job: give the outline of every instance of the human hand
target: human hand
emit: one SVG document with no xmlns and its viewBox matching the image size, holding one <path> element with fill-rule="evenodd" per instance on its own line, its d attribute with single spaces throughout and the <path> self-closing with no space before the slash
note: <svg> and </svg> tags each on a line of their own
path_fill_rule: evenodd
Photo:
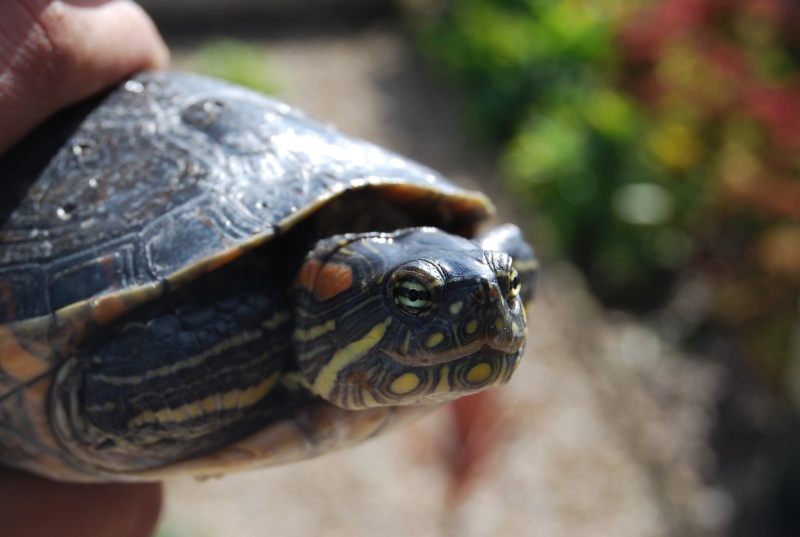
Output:
<svg viewBox="0 0 800 537">
<path fill-rule="evenodd" d="M 127 75 L 142 69 L 167 67 L 169 53 L 152 22 L 135 3 L 125 0 L 3 0 L 0 21 L 0 154 L 44 120 L 60 109 L 79 101 L 109 87 Z"/>
<path fill-rule="evenodd" d="M 109 87 L 127 75 L 139 70 L 165 67 L 168 61 L 167 48 L 147 15 L 134 3 L 122 0 L 6 0 L 1 2 L 0 31 L 0 154 L 56 111 Z M 58 483 L 15 470 L 0 469 L 0 533 L 5 537 L 61 536 L 66 537 L 146 537 L 152 534 L 159 515 L 162 491 L 159 484 L 107 484 L 93 485 Z"/>
<path fill-rule="evenodd" d="M 0 469 L 0 525 L 3 537 L 149 537 L 155 529 L 161 507 L 162 491 L 159 483 L 124 484 L 80 484 L 55 482 L 16 470 Z"/>
</svg>

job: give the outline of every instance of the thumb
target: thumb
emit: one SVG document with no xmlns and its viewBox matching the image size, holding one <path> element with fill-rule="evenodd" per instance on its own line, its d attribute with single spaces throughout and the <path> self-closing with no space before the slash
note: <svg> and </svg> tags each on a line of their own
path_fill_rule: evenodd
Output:
<svg viewBox="0 0 800 537">
<path fill-rule="evenodd" d="M 139 6 L 129 0 L 12 0 L 3 4 L 3 14 L 0 18 L 0 142 L 0 154 L 57 110 L 79 101 L 112 85 L 127 75 L 139 70 L 165 67 L 168 62 L 168 51 L 152 21 Z"/>
</svg>

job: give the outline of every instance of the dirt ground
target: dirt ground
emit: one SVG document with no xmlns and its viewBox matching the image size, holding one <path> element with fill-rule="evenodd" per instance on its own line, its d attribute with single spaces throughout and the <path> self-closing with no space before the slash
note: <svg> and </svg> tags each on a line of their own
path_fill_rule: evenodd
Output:
<svg viewBox="0 0 800 537">
<path fill-rule="evenodd" d="M 451 478 L 441 454 L 452 434 L 452 412 L 445 407 L 418 423 L 352 449 L 293 465 L 231 475 L 202 482 L 188 479 L 169 482 L 161 533 L 164 537 L 337 536 L 502 536 L 571 537 L 609 535 L 620 537 L 725 535 L 735 506 L 725 491 L 704 484 L 702 477 L 714 458 L 707 445 L 721 371 L 677 355 L 649 329 L 625 317 L 600 314 L 576 272 L 564 263 L 546 262 L 539 294 L 529 316 L 530 335 L 525 359 L 509 385 L 495 393 L 501 404 L 496 448 L 470 493 L 454 506 L 447 503 Z M 438 169 L 456 180 L 488 192 L 498 204 L 498 221 L 513 220 L 529 228 L 528 215 L 516 213 L 491 180 L 492 160 L 468 145 L 457 121 L 452 97 L 430 80 L 405 41 L 391 30 L 378 27 L 347 35 L 279 40 L 265 44 L 284 89 L 279 97 L 306 110 L 310 116 L 335 124 L 344 131 L 388 147 Z"/>
</svg>

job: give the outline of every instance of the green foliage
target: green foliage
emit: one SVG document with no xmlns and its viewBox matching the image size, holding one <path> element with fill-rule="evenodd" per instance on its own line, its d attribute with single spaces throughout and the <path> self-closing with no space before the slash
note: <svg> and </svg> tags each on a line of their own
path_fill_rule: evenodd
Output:
<svg viewBox="0 0 800 537">
<path fill-rule="evenodd" d="M 556 94 L 559 86 L 569 91 L 572 86 L 572 79 L 584 77 L 582 66 L 586 61 L 601 61 L 610 54 L 608 28 L 594 23 L 592 15 L 577 4 L 513 0 L 493 2 L 484 0 L 465 0 L 451 3 L 441 17 L 424 20 L 419 27 L 419 43 L 425 53 L 450 76 L 468 90 L 468 112 L 477 130 L 493 139 L 509 137 L 516 129 L 530 103 Z"/>
<path fill-rule="evenodd" d="M 442 0 L 426 7 L 416 35 L 422 51 L 459 88 L 473 130 L 501 148 L 500 171 L 521 203 L 532 207 L 557 248 L 583 268 L 595 293 L 607 304 L 641 310 L 662 306 L 675 276 L 689 272 L 711 283 L 708 319 L 734 329 L 774 385 L 786 384 L 785 374 L 796 351 L 800 289 L 800 21 L 800 10 L 790 2 L 731 0 L 559 0 Z M 791 388 L 800 402 L 800 379 Z"/>
<path fill-rule="evenodd" d="M 542 215 L 556 245 L 585 269 L 596 293 L 608 302 L 636 307 L 653 305 L 663 297 L 663 278 L 686 260 L 691 250 L 691 240 L 678 223 L 702 200 L 701 185 L 688 186 L 670 181 L 670 172 L 658 164 L 642 144 L 650 128 L 642 118 L 641 104 L 612 84 L 618 65 L 614 25 L 624 4 L 617 2 L 562 1 L 558 2 L 470 0 L 450 3 L 440 14 L 421 25 L 417 39 L 424 53 L 460 85 L 471 124 L 485 138 L 505 145 L 500 169 L 514 190 Z M 682 156 L 693 140 L 682 139 L 678 128 L 663 134 L 661 144 L 667 151 L 680 142 L 684 144 L 672 151 Z"/>
<path fill-rule="evenodd" d="M 196 49 L 186 61 L 187 68 L 193 71 L 222 79 L 266 93 L 277 94 L 278 88 L 265 50 L 255 45 L 246 42 L 228 38 L 213 39 Z"/>
</svg>

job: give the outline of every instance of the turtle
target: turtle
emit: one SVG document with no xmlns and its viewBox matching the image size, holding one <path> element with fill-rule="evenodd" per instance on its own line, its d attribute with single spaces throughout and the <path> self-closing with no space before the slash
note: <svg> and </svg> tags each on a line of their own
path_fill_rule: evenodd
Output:
<svg viewBox="0 0 800 537">
<path fill-rule="evenodd" d="M 180 475 L 203 476 L 303 459 L 357 443 L 408 421 L 448 400 L 507 382 L 521 359 L 527 332 L 525 306 L 533 296 L 539 262 L 517 226 L 506 224 L 479 233 L 479 227 L 494 213 L 486 195 L 460 187 L 433 170 L 370 143 L 346 135 L 269 96 L 222 81 L 182 72 L 141 72 L 101 95 L 57 114 L 0 159 L 4 196 L 0 204 L 0 463 L 64 481 L 145 481 Z"/>
</svg>

